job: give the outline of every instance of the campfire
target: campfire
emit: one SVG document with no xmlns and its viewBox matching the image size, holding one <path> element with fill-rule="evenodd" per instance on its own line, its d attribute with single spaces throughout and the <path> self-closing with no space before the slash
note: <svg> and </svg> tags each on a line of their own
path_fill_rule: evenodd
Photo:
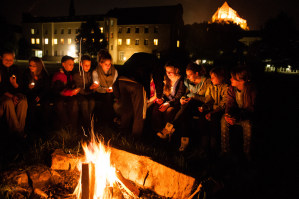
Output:
<svg viewBox="0 0 299 199">
<path fill-rule="evenodd" d="M 78 163 L 77 167 L 80 173 L 80 179 L 76 188 L 73 194 L 79 199 L 108 199 L 113 197 L 113 186 L 117 186 L 120 189 L 125 191 L 129 195 L 133 197 L 138 197 L 140 192 L 138 188 L 136 187 L 129 181 L 122 176 L 121 172 L 116 169 L 111 163 L 110 157 L 111 153 L 109 146 L 105 146 L 103 141 L 94 135 L 94 133 L 91 133 L 91 141 L 88 143 L 85 142 L 81 144 L 84 152 L 84 158 Z"/>
</svg>

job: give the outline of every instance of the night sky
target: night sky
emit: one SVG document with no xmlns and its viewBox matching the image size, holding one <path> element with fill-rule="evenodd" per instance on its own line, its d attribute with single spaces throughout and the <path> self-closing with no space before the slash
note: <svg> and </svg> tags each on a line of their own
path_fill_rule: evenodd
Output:
<svg viewBox="0 0 299 199">
<path fill-rule="evenodd" d="M 180 3 L 183 5 L 184 14 L 183 16 L 185 24 L 199 23 L 205 21 L 209 21 L 211 17 L 224 2 L 224 0 L 105 0 L 75 0 L 75 5 L 76 15 L 105 14 L 107 11 L 116 7 L 120 8 L 125 7 L 139 7 L 150 6 L 173 5 Z M 227 0 L 228 4 L 243 18 L 246 19 L 250 29 L 259 29 L 263 23 L 264 23 L 269 19 L 278 15 L 282 10 L 290 16 L 294 18 L 297 28 L 299 27 L 299 16 L 298 12 L 299 8 L 299 0 Z M 21 20 L 22 12 L 29 12 L 35 16 L 64 16 L 68 15 L 69 4 L 70 0 L 6 0 L 6 2 L 1 4 L 0 8 L 2 17 L 4 15 L 7 21 L 13 24 L 20 24 Z"/>
</svg>

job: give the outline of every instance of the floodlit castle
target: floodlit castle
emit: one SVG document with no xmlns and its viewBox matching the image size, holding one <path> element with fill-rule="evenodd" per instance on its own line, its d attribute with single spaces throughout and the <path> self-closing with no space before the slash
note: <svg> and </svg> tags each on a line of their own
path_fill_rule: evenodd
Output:
<svg viewBox="0 0 299 199">
<path fill-rule="evenodd" d="M 229 6 L 227 2 L 223 2 L 225 3 L 219 8 L 217 10 L 212 17 L 212 22 L 232 22 L 240 26 L 242 29 L 247 30 L 250 28 L 247 25 L 247 21 L 239 16 L 237 12 L 230 7 Z"/>
</svg>

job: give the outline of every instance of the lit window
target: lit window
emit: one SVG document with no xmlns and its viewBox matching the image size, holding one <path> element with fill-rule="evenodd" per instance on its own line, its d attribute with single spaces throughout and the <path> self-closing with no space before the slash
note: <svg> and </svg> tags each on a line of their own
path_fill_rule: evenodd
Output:
<svg viewBox="0 0 299 199">
<path fill-rule="evenodd" d="M 144 45 L 148 45 L 148 39 L 145 39 L 144 41 Z"/>
<path fill-rule="evenodd" d="M 136 39 L 135 41 L 135 45 L 139 45 L 139 39 Z"/>
<path fill-rule="evenodd" d="M 49 41 L 48 38 L 45 38 L 45 44 L 48 44 Z"/>
<path fill-rule="evenodd" d="M 57 45 L 58 41 L 57 39 L 53 39 L 53 44 Z"/>
<path fill-rule="evenodd" d="M 71 29 L 68 29 L 68 34 L 71 34 Z"/>
<path fill-rule="evenodd" d="M 40 44 L 40 39 L 38 38 L 36 38 L 36 44 Z"/>
<path fill-rule="evenodd" d="M 126 39 L 126 45 L 130 45 L 130 39 Z"/>
<path fill-rule="evenodd" d="M 110 22 L 111 26 L 115 25 L 114 24 L 114 21 L 112 19 Z"/>
<path fill-rule="evenodd" d="M 177 48 L 181 47 L 180 46 L 180 42 L 181 41 L 177 40 Z"/>
<path fill-rule="evenodd" d="M 71 44 L 72 43 L 72 39 L 70 38 L 68 38 L 68 44 Z"/>
<path fill-rule="evenodd" d="M 35 44 L 35 38 L 31 38 L 31 44 Z"/>
<path fill-rule="evenodd" d="M 64 44 L 64 39 L 62 37 L 60 40 L 61 45 L 62 44 Z"/>
<path fill-rule="evenodd" d="M 98 40 L 101 42 L 103 42 L 103 39 Z"/>
<path fill-rule="evenodd" d="M 154 39 L 154 45 L 157 46 L 158 44 L 158 39 Z"/>
<path fill-rule="evenodd" d="M 100 32 L 103 33 L 104 31 L 103 32 L 103 27 L 100 27 Z"/>
<path fill-rule="evenodd" d="M 35 33 L 35 29 L 31 28 L 31 34 L 34 35 Z"/>
<path fill-rule="evenodd" d="M 119 60 L 121 61 L 125 61 L 124 51 L 120 51 L 119 54 Z"/>
<path fill-rule="evenodd" d="M 118 39 L 118 45 L 122 45 L 122 39 Z"/>
<path fill-rule="evenodd" d="M 93 37 L 92 40 L 93 43 L 95 41 Z"/>
<path fill-rule="evenodd" d="M 144 33 L 149 33 L 149 28 L 147 27 L 144 28 Z"/>
<path fill-rule="evenodd" d="M 135 33 L 139 33 L 139 28 L 137 26 L 135 29 Z"/>
<path fill-rule="evenodd" d="M 64 34 L 64 29 L 61 29 L 61 34 Z"/>
</svg>

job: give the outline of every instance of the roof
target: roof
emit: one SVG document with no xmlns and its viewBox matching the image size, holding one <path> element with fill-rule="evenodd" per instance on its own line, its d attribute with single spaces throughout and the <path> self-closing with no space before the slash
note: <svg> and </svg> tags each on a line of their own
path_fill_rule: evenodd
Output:
<svg viewBox="0 0 299 199">
<path fill-rule="evenodd" d="M 86 21 L 90 19 L 94 19 L 97 21 L 103 21 L 105 15 L 90 15 L 72 16 L 68 16 L 50 17 L 35 17 L 30 14 L 26 13 L 24 15 L 23 13 L 22 22 L 25 23 L 39 23 L 44 22 L 42 23 L 51 22 L 77 22 Z"/>
<path fill-rule="evenodd" d="M 109 11 L 106 15 L 108 17 L 113 17 L 118 18 L 118 24 L 120 25 L 137 24 L 170 24 L 175 22 L 179 19 L 183 20 L 182 19 L 183 12 L 183 8 L 181 4 L 176 4 L 178 5 L 168 6 L 164 6 L 144 7 L 122 8 L 115 8 Z"/>
</svg>

